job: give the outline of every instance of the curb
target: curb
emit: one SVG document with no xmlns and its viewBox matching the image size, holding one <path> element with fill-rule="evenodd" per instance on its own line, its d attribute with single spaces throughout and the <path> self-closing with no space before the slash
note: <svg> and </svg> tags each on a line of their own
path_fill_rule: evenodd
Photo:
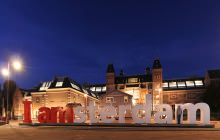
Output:
<svg viewBox="0 0 220 140">
<path fill-rule="evenodd" d="M 124 123 L 93 123 L 94 124 L 88 123 L 19 123 L 19 125 L 24 126 L 78 126 L 101 127 L 164 127 L 181 128 L 213 128 L 216 126 L 212 124 L 155 124 L 142 124 L 130 123 L 132 124 Z"/>
</svg>

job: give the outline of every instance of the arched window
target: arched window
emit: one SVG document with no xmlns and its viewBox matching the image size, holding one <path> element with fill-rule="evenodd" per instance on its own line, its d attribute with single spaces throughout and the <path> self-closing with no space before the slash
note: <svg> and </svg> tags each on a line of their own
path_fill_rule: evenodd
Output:
<svg viewBox="0 0 220 140">
<path fill-rule="evenodd" d="M 36 103 L 40 103 L 40 98 L 38 97 L 36 97 Z"/>
</svg>

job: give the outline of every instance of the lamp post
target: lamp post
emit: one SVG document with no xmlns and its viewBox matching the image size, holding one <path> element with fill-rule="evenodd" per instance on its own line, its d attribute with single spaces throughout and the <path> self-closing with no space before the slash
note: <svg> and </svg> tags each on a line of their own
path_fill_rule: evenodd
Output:
<svg viewBox="0 0 220 140">
<path fill-rule="evenodd" d="M 159 88 L 159 91 L 160 103 L 163 104 L 163 100 L 161 92 L 162 90 L 163 89 Z"/>
<path fill-rule="evenodd" d="M 3 76 L 7 76 L 7 100 L 6 115 L 6 122 L 8 125 L 9 121 L 9 109 L 8 111 L 9 107 L 9 85 L 10 87 L 9 83 L 10 69 L 10 60 L 8 57 L 7 64 L 7 69 L 4 68 L 2 71 Z M 13 61 L 12 66 L 13 64 L 14 69 L 19 70 L 21 69 L 21 63 L 18 61 Z"/>
<path fill-rule="evenodd" d="M 87 116 L 87 96 L 89 95 L 85 94 L 84 93 L 85 101 L 85 108 L 86 118 Z"/>
</svg>

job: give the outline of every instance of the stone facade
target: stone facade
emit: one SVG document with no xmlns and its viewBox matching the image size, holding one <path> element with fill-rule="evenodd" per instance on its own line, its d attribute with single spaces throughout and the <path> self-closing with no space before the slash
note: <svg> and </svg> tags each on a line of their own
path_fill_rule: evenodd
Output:
<svg viewBox="0 0 220 140">
<path fill-rule="evenodd" d="M 87 96 L 85 96 L 85 94 L 76 90 L 69 88 L 59 88 L 57 89 L 48 89 L 44 92 L 33 92 L 31 93 L 32 99 L 32 118 L 35 119 L 36 119 L 39 114 L 38 109 L 41 107 L 50 107 L 48 108 L 55 107 L 65 107 L 69 104 L 75 105 L 88 106 L 90 101 L 94 101 L 95 103 L 95 105 L 99 106 L 99 100 L 93 97 Z"/>
</svg>

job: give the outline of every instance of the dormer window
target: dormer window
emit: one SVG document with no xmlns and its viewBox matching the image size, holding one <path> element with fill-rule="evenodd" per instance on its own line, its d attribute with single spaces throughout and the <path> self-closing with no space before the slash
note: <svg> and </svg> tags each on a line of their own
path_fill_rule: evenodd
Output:
<svg viewBox="0 0 220 140">
<path fill-rule="evenodd" d="M 64 82 L 57 82 L 56 85 L 56 87 L 62 87 L 63 83 Z"/>
<path fill-rule="evenodd" d="M 45 90 L 49 88 L 51 84 L 51 82 L 44 82 L 40 88 L 40 92 L 41 91 Z"/>
</svg>

